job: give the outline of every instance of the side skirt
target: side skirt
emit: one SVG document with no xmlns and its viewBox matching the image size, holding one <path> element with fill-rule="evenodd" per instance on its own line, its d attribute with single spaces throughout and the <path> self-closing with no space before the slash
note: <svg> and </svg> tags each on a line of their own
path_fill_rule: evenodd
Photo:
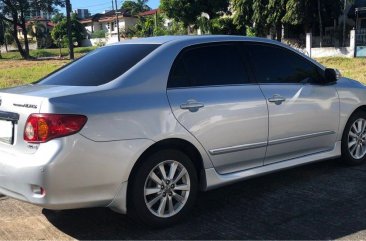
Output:
<svg viewBox="0 0 366 241">
<path fill-rule="evenodd" d="M 243 180 L 262 175 L 302 165 L 338 157 L 341 156 L 341 141 L 336 142 L 334 147 L 331 151 L 323 152 L 302 157 L 285 161 L 267 165 L 256 168 L 241 171 L 222 175 L 216 172 L 214 168 L 205 169 L 206 183 L 202 189 L 206 191 L 221 187 L 230 184 Z"/>
</svg>

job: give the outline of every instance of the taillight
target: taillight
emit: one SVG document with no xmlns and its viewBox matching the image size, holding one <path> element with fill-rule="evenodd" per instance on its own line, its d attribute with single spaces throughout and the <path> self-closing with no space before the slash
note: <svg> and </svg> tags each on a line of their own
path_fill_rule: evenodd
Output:
<svg viewBox="0 0 366 241">
<path fill-rule="evenodd" d="M 75 134 L 81 130 L 87 121 L 87 117 L 82 115 L 55 114 L 31 114 L 28 118 L 25 126 L 24 133 L 24 141 L 31 143 L 43 143 L 53 139 Z"/>
</svg>

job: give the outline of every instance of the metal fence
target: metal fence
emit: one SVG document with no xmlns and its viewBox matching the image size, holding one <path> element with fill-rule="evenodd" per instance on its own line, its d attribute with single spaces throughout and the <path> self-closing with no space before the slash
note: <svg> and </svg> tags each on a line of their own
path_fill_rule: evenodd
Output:
<svg viewBox="0 0 366 241">
<path fill-rule="evenodd" d="M 366 46 L 366 29 L 360 29 L 356 31 L 356 46 Z"/>
</svg>

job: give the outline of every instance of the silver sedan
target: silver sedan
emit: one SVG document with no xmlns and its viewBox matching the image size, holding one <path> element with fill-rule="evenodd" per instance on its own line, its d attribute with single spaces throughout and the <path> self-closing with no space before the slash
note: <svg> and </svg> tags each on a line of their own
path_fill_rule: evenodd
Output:
<svg viewBox="0 0 366 241">
<path fill-rule="evenodd" d="M 182 36 L 139 39 L 100 48 L 30 85 L 0 90 L 0 193 L 50 209 L 67 209 L 97 207 L 108 207 L 120 213 L 126 213 L 150 225 L 159 227 L 176 223 L 188 214 L 193 205 L 199 190 L 205 191 L 252 177 L 295 166 L 341 156 L 346 163 L 353 165 L 362 164 L 366 159 L 366 88 L 362 83 L 342 77 L 336 70 L 325 68 L 313 60 L 280 43 L 265 39 L 230 36 Z"/>
</svg>

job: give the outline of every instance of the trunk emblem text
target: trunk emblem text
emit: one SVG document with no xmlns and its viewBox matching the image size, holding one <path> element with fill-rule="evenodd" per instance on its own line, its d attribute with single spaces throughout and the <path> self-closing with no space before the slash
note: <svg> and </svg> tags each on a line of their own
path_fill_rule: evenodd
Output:
<svg viewBox="0 0 366 241">
<path fill-rule="evenodd" d="M 37 105 L 29 104 L 15 104 L 14 102 L 13 106 L 26 108 L 37 109 L 38 108 Z"/>
</svg>

